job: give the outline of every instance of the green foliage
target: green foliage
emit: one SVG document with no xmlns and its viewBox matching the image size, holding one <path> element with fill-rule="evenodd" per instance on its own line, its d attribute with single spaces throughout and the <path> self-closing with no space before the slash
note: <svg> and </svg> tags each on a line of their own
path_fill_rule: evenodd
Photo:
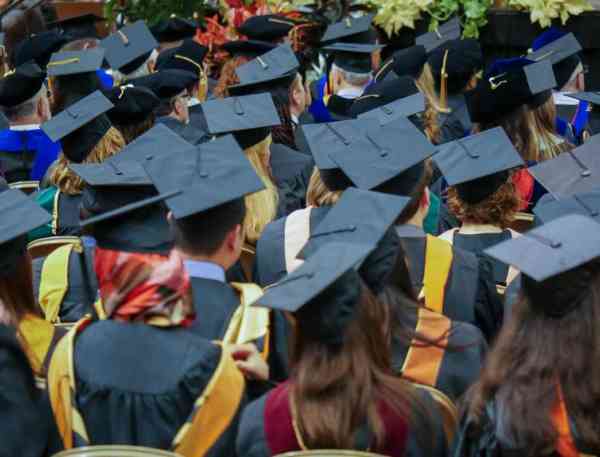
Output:
<svg viewBox="0 0 600 457">
<path fill-rule="evenodd" d="M 512 7 L 530 12 L 531 23 L 538 22 L 543 27 L 549 27 L 554 19 L 560 19 L 563 25 L 567 22 L 568 18 L 572 15 L 577 15 L 592 9 L 592 7 L 588 0 L 509 0 L 508 5 Z"/>
<path fill-rule="evenodd" d="M 173 14 L 181 17 L 192 18 L 196 12 L 201 18 L 206 8 L 206 0 L 129 0 L 127 3 L 127 16 L 132 20 L 144 19 L 151 25 L 168 18 Z M 107 16 L 113 18 L 118 14 L 118 0 L 108 0 L 106 6 Z"/>
</svg>

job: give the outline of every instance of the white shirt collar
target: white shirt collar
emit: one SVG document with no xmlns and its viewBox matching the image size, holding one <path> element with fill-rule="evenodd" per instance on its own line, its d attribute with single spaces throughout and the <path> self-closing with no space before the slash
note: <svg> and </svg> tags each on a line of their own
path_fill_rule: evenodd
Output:
<svg viewBox="0 0 600 457">
<path fill-rule="evenodd" d="M 185 260 L 184 264 L 190 277 L 213 280 L 221 282 L 226 282 L 225 270 L 219 265 L 212 262 L 205 261 Z"/>
<path fill-rule="evenodd" d="M 10 130 L 18 131 L 22 131 L 37 130 L 40 128 L 40 124 L 26 124 L 24 125 L 13 125 L 9 126 Z"/>
</svg>

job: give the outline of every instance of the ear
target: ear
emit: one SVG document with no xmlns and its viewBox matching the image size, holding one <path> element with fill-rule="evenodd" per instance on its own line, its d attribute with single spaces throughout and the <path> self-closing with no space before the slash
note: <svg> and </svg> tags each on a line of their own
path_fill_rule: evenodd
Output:
<svg viewBox="0 0 600 457">
<path fill-rule="evenodd" d="M 430 196 L 428 187 L 426 187 L 423 193 L 420 203 L 420 207 L 426 209 L 428 209 L 430 205 Z"/>
<path fill-rule="evenodd" d="M 228 252 L 240 252 L 243 244 L 243 239 L 242 226 L 239 224 L 229 231 L 225 238 L 224 243 L 225 246 Z"/>
<path fill-rule="evenodd" d="M 40 96 L 36 104 L 36 113 L 38 117 L 43 119 L 46 113 L 45 114 L 44 103 L 44 97 L 42 96 L 41 98 Z"/>
</svg>

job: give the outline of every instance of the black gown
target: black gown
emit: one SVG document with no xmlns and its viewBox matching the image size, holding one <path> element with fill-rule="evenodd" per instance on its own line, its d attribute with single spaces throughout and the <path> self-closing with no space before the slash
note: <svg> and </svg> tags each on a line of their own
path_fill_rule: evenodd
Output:
<svg viewBox="0 0 600 457">
<path fill-rule="evenodd" d="M 91 444 L 126 444 L 169 449 L 176 434 L 188 419 L 196 400 L 202 393 L 215 372 L 221 356 L 221 347 L 180 328 L 157 328 L 142 324 L 127 324 L 114 321 L 99 321 L 90 325 L 75 339 L 74 362 L 76 382 L 76 399 Z M 212 457 L 234 455 L 234 446 L 239 415 L 245 401 L 243 397 L 235 416 L 206 455 Z"/>
<path fill-rule="evenodd" d="M 512 238 L 510 231 L 506 230 L 501 233 L 464 234 L 458 233 L 454 233 L 454 245 L 459 248 L 473 253 L 479 256 L 484 255 L 483 251 L 501 242 Z M 490 259 L 493 270 L 493 276 L 496 284 L 505 284 L 508 273 L 508 265 L 494 259 Z"/>
<path fill-rule="evenodd" d="M 38 457 L 55 454 L 61 447 L 49 402 L 46 393 L 36 389 L 33 375 L 28 360 L 16 338 L 15 330 L 0 324 L 0 409 L 4 418 L 0 423 L 0 457 Z"/>
<path fill-rule="evenodd" d="M 448 113 L 439 113 L 438 122 L 442 133 L 441 144 L 459 139 L 469 135 L 473 127 L 467 107 L 465 98 L 463 94 L 448 95 L 448 107 L 452 110 Z"/>
<path fill-rule="evenodd" d="M 273 177 L 278 188 L 286 190 L 286 196 L 285 215 L 286 215 L 298 209 L 304 208 L 306 203 L 306 194 L 311 175 L 312 175 L 314 164 L 312 157 L 301 153 L 283 144 L 275 143 L 271 144 L 270 166 Z"/>
<path fill-rule="evenodd" d="M 488 341 L 492 340 L 502 325 L 503 311 L 502 301 L 498 294 L 493 278 L 490 263 L 484 259 L 478 259 L 476 255 L 462 249 L 453 247 L 453 257 L 444 297 L 444 314 L 452 320 L 473 324 L 480 329 Z M 402 245 L 406 254 L 412 281 L 416 291 L 420 291 L 422 287 L 425 268 L 427 239 L 424 232 L 419 228 L 412 226 L 403 226 L 399 231 Z"/>
</svg>

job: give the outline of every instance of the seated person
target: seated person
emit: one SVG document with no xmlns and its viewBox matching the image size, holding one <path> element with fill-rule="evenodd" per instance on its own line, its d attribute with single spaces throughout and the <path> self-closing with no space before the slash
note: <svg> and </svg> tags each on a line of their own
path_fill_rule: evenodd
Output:
<svg viewBox="0 0 600 457">
<path fill-rule="evenodd" d="M 500 455 L 597 455 L 600 445 L 596 429 L 598 410 L 589 407 L 596 402 L 596 384 L 589 371 L 597 366 L 598 348 L 595 342 L 597 335 L 598 292 L 600 283 L 600 224 L 582 215 L 568 215 L 547 223 L 517 238 L 505 241 L 487 250 L 487 254 L 522 271 L 522 289 L 511 316 L 490 353 L 480 379 L 468 395 L 460 433 L 456 441 L 456 456 Z"/>
<path fill-rule="evenodd" d="M 369 244 L 328 243 L 313 254 L 293 273 L 267 291 L 256 305 L 286 311 L 295 324 L 295 343 L 292 351 L 293 369 L 291 378 L 248 406 L 242 416 L 237 443 L 237 455 L 241 457 L 266 457 L 288 452 L 327 449 L 349 449 L 374 452 L 395 457 L 409 455 L 445 456 L 449 451 L 437 406 L 428 394 L 394 375 L 391 368 L 388 345 L 382 321 L 386 313 L 385 307 L 375 298 L 354 270 L 375 246 Z"/>
<path fill-rule="evenodd" d="M 152 128 L 155 124 L 155 111 L 158 107 L 160 103 L 159 98 L 149 89 L 142 87 L 134 87 L 127 85 L 113 87 L 108 91 L 104 91 L 104 95 L 109 99 L 114 106 L 106 114 L 113 125 L 122 135 L 126 143 L 129 144 L 143 134 Z"/>
<path fill-rule="evenodd" d="M 0 131 L 0 172 L 9 183 L 32 180 L 41 181 L 52 163 L 56 160 L 60 151 L 60 144 L 53 141 L 40 129 L 40 125 L 51 118 L 50 106 L 45 82 L 46 74 L 36 64 L 27 63 L 16 68 L 14 72 L 6 75 L 0 80 L 0 108 L 9 121 L 10 125 L 8 129 Z"/>
</svg>

